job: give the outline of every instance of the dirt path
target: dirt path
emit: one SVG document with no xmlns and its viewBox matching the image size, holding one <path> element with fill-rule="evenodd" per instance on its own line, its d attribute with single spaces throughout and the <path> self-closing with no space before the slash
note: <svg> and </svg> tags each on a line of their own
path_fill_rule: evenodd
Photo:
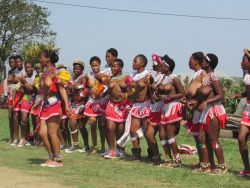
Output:
<svg viewBox="0 0 250 188">
<path fill-rule="evenodd" d="M 24 172 L 23 171 L 7 167 L 4 167 L 0 166 L 0 187 L 3 188 L 28 188 L 32 187 L 41 188 L 51 187 L 56 188 L 68 188 L 68 187 L 60 185 L 60 184 L 51 182 L 54 180 L 44 177 L 42 177 L 29 175 Z"/>
</svg>

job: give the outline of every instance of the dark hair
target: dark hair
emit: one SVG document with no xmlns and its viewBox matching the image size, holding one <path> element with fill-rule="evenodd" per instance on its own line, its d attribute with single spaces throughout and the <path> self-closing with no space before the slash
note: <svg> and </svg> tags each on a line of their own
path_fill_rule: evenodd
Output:
<svg viewBox="0 0 250 188">
<path fill-rule="evenodd" d="M 15 61 L 15 56 L 11 56 L 10 55 L 9 60 L 14 59 Z"/>
<path fill-rule="evenodd" d="M 116 62 L 120 65 L 119 66 L 123 68 L 124 67 L 124 63 L 122 59 L 116 59 L 112 62 Z"/>
<path fill-rule="evenodd" d="M 114 57 L 118 57 L 118 52 L 115 48 L 111 48 L 106 51 L 108 52 Z"/>
<path fill-rule="evenodd" d="M 250 62 L 250 57 L 245 53 L 244 55 L 247 57 L 249 62 Z M 247 52 L 250 53 L 250 51 Z"/>
<path fill-rule="evenodd" d="M 53 50 L 45 50 L 41 52 L 44 53 L 46 58 L 50 58 L 50 61 L 53 63 L 57 63 L 59 59 L 59 58 L 55 51 Z"/>
<path fill-rule="evenodd" d="M 205 56 L 209 56 L 207 57 L 211 60 L 209 61 L 206 57 L 205 59 L 207 63 L 210 63 L 210 67 L 213 69 L 215 69 L 218 63 L 218 57 L 214 54 L 210 53 Z"/>
<path fill-rule="evenodd" d="M 25 66 L 26 64 L 30 64 L 33 68 L 34 67 L 33 63 L 29 62 L 25 62 Z"/>
<path fill-rule="evenodd" d="M 192 58 L 193 57 L 195 61 L 196 59 L 199 63 L 201 65 L 204 59 L 204 55 L 203 52 L 196 52 L 192 54 Z"/>
<path fill-rule="evenodd" d="M 23 61 L 23 59 L 20 55 L 17 55 L 13 58 L 16 60 L 17 59 L 21 59 L 19 60 Z"/>
<path fill-rule="evenodd" d="M 173 72 L 173 71 L 175 67 L 175 63 L 173 59 L 171 59 L 167 54 L 162 57 L 162 58 L 169 66 L 170 71 Z"/>
<path fill-rule="evenodd" d="M 140 54 L 135 57 L 137 57 L 142 61 L 144 62 L 144 67 L 148 66 L 147 65 L 148 60 L 147 59 L 145 55 L 141 54 Z"/>
<path fill-rule="evenodd" d="M 90 66 L 92 62 L 95 61 L 99 62 L 100 65 L 101 63 L 101 61 L 99 57 L 95 56 L 93 56 L 90 60 Z"/>
</svg>

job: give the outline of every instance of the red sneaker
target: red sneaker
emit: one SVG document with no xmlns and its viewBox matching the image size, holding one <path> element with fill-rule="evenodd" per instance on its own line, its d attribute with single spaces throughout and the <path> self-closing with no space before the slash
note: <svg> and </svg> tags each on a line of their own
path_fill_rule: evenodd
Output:
<svg viewBox="0 0 250 188">
<path fill-rule="evenodd" d="M 115 150 L 112 151 L 111 149 L 109 154 L 104 156 L 104 158 L 111 159 L 116 158 Z"/>
<path fill-rule="evenodd" d="M 48 160 L 44 163 L 40 164 L 40 166 L 44 166 L 42 167 L 47 166 L 49 165 L 49 164 L 53 162 L 53 161 L 49 159 L 50 160 Z"/>
<path fill-rule="evenodd" d="M 236 175 L 237 176 L 241 177 L 244 176 L 250 176 L 250 170 L 242 170 L 241 172 Z"/>
<path fill-rule="evenodd" d="M 48 164 L 48 167 L 62 167 L 63 165 L 63 163 L 61 162 L 52 161 L 52 162 Z"/>
<path fill-rule="evenodd" d="M 200 164 L 198 162 L 197 164 L 190 166 L 189 167 L 189 168 L 194 169 L 200 168 Z"/>
<path fill-rule="evenodd" d="M 25 145 L 26 141 L 24 137 L 22 138 L 21 138 L 19 143 L 18 146 L 19 147 L 23 147 Z"/>
</svg>

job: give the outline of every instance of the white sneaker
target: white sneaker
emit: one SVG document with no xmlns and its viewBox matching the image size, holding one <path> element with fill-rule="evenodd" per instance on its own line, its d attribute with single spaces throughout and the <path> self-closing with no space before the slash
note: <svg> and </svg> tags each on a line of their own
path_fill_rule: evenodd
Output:
<svg viewBox="0 0 250 188">
<path fill-rule="evenodd" d="M 18 143 L 18 139 L 16 139 L 12 142 L 13 143 L 9 145 L 13 146 L 16 146 Z"/>
<path fill-rule="evenodd" d="M 30 146 L 31 146 L 31 144 L 28 140 L 27 142 L 26 140 L 25 145 Z"/>
<path fill-rule="evenodd" d="M 85 146 L 80 150 L 78 151 L 82 153 L 86 152 L 90 151 L 90 150 L 89 146 Z"/>
<path fill-rule="evenodd" d="M 17 147 L 23 147 L 25 144 L 26 143 L 25 138 L 21 138 L 19 143 Z"/>
<path fill-rule="evenodd" d="M 103 156 L 103 157 L 109 154 L 110 152 L 110 148 L 108 148 L 105 152 L 100 155 Z"/>
<path fill-rule="evenodd" d="M 125 158 L 126 157 L 125 150 L 120 150 L 120 158 Z"/>
<path fill-rule="evenodd" d="M 116 148 L 115 150 L 115 154 L 116 156 L 120 156 L 120 152 L 119 149 Z"/>
</svg>

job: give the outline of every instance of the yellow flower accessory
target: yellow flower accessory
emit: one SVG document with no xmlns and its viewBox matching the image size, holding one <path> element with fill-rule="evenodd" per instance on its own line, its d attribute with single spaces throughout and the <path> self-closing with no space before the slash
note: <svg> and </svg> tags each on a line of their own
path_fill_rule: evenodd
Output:
<svg viewBox="0 0 250 188">
<path fill-rule="evenodd" d="M 39 88 L 39 86 L 42 75 L 42 74 L 41 72 L 37 78 L 35 78 L 35 86 L 38 90 Z"/>
<path fill-rule="evenodd" d="M 71 76 L 70 76 L 69 72 L 62 70 L 58 72 L 60 73 L 59 74 L 58 79 L 60 79 L 62 84 L 66 84 L 67 83 L 71 80 Z"/>
</svg>

